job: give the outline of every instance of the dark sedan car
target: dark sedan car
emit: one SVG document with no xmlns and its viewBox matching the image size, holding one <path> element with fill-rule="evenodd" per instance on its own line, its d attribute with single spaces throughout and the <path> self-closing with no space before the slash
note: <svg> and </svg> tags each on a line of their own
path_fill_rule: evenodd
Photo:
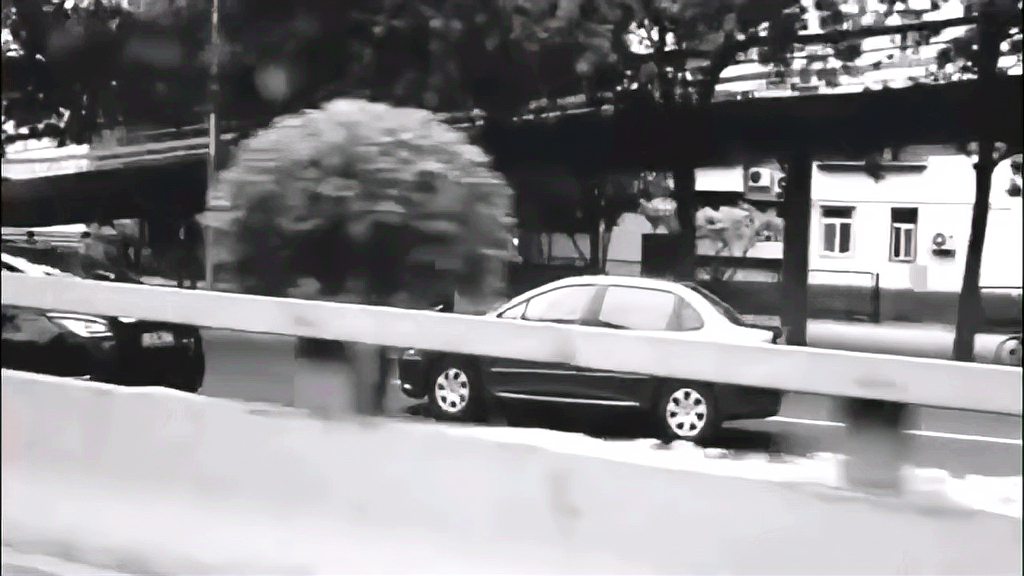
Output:
<svg viewBox="0 0 1024 576">
<path fill-rule="evenodd" d="M 426 398 L 436 418 L 455 420 L 480 420 L 489 397 L 505 402 L 591 406 L 645 411 L 651 415 L 665 440 L 683 439 L 699 442 L 715 434 L 721 423 L 731 420 L 766 418 L 779 414 L 782 394 L 777 391 L 713 383 L 670 380 L 638 374 L 611 373 L 575 367 L 505 359 L 469 357 L 407 349 L 398 362 L 402 392 L 414 399 Z M 723 342 L 776 343 L 781 332 L 752 326 L 729 306 L 697 285 L 628 277 L 594 276 L 559 280 L 515 298 L 490 315 L 499 318 L 644 331 L 686 333 L 684 338 Z"/>
<path fill-rule="evenodd" d="M 128 385 L 157 385 L 195 393 L 202 385 L 205 369 L 205 361 L 200 333 L 195 327 L 135 320 L 131 318 L 99 316 L 43 310 L 4 305 L 2 309 L 2 368 Z M 80 266 L 68 267 L 74 274 L 4 252 L 2 262 L 4 274 L 13 273 L 40 276 L 84 276 L 111 281 L 142 283 L 126 271 L 107 266 L 93 266 L 87 274 Z"/>
</svg>

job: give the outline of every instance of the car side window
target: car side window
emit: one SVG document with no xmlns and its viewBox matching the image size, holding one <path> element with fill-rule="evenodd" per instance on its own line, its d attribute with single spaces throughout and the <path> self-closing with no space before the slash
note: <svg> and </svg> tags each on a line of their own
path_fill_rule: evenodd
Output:
<svg viewBox="0 0 1024 576">
<path fill-rule="evenodd" d="M 612 286 L 606 292 L 598 320 L 601 325 L 621 329 L 655 331 L 668 331 L 691 330 L 702 326 L 699 314 L 676 294 L 660 290 L 628 287 Z"/>
<path fill-rule="evenodd" d="M 526 308 L 527 304 L 526 301 L 504 311 L 498 315 L 499 318 L 506 319 L 521 319 Z"/>
<path fill-rule="evenodd" d="M 704 327 L 703 319 L 699 312 L 683 298 L 678 298 L 678 310 L 676 314 L 679 324 L 676 329 L 682 331 L 687 331 L 698 330 Z"/>
<path fill-rule="evenodd" d="M 534 321 L 567 323 L 578 322 L 582 319 L 586 309 L 591 300 L 595 290 L 594 286 L 570 286 L 543 293 L 529 300 L 522 318 L 526 320 Z"/>
</svg>

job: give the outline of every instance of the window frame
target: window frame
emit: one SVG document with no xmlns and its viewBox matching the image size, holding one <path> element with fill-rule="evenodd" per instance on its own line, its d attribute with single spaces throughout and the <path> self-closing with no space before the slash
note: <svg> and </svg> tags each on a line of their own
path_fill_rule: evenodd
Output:
<svg viewBox="0 0 1024 576">
<path fill-rule="evenodd" d="M 904 263 L 912 263 L 916 262 L 917 249 L 917 225 L 910 223 L 892 223 L 890 230 L 890 243 L 889 258 L 891 262 Z M 907 250 L 904 233 L 910 232 L 909 241 L 910 248 L 908 254 L 905 253 Z M 897 256 L 896 249 L 898 243 L 903 254 Z"/>
<path fill-rule="evenodd" d="M 914 207 L 893 207 L 890 212 L 890 232 L 889 261 L 897 263 L 915 263 L 917 255 L 918 233 L 918 209 Z M 897 221 L 896 215 L 899 209 L 913 215 L 913 222 Z M 910 231 L 910 249 L 908 255 L 904 233 Z M 901 249 L 901 255 L 897 256 L 896 251 L 897 244 Z"/>
<path fill-rule="evenodd" d="M 831 258 L 852 258 L 855 253 L 855 235 L 854 224 L 856 212 L 856 207 L 843 205 L 821 205 L 819 209 L 821 224 L 820 228 L 821 236 L 819 251 L 821 256 Z M 841 231 L 844 224 L 849 227 L 849 249 L 845 252 L 838 251 L 841 241 Z M 829 225 L 836 226 L 835 242 L 834 249 L 828 249 L 826 231 Z M 829 210 L 840 210 L 849 211 L 849 216 L 842 217 L 832 216 L 826 216 L 825 212 Z"/>
</svg>

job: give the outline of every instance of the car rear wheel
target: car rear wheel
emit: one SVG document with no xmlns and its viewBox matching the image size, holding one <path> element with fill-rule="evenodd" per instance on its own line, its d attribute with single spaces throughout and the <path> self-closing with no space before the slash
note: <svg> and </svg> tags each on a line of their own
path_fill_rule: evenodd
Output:
<svg viewBox="0 0 1024 576">
<path fill-rule="evenodd" d="M 685 440 L 699 444 L 714 436 L 719 430 L 721 423 L 713 390 L 709 386 L 686 383 L 668 386 L 656 410 L 655 416 L 659 425 L 661 439 L 665 441 Z"/>
<path fill-rule="evenodd" d="M 435 365 L 428 378 L 429 388 L 428 395 L 431 411 L 435 418 L 443 420 L 466 421 L 477 421 L 482 418 L 484 401 L 482 384 L 478 372 L 474 367 L 463 361 L 446 359 Z"/>
</svg>

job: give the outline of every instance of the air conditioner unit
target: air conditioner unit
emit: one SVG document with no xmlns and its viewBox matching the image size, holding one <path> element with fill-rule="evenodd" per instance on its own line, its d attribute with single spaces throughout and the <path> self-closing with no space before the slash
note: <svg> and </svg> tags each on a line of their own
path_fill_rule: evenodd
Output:
<svg viewBox="0 0 1024 576">
<path fill-rule="evenodd" d="M 769 191 L 773 189 L 773 174 L 771 170 L 764 168 L 752 168 L 747 171 L 746 184 L 748 190 L 754 190 Z"/>
<path fill-rule="evenodd" d="M 787 178 L 784 174 L 774 180 L 774 184 L 772 189 L 774 197 L 778 200 L 784 200 L 785 196 L 786 189 L 787 183 Z"/>
<path fill-rule="evenodd" d="M 956 254 L 956 245 L 954 236 L 942 233 L 936 233 L 932 239 L 932 250 L 933 254 L 944 256 L 950 256 Z"/>
</svg>

